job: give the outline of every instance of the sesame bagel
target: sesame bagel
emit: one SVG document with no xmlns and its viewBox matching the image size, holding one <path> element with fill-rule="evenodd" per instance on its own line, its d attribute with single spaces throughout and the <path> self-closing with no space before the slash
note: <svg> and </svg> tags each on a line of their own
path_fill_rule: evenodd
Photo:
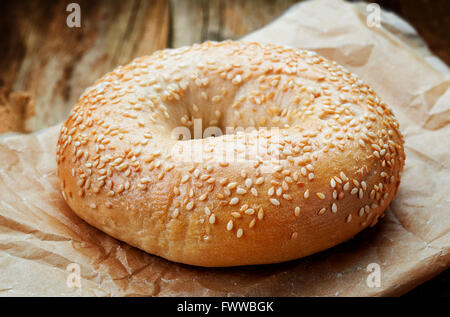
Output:
<svg viewBox="0 0 450 317">
<path fill-rule="evenodd" d="M 396 194 L 405 158 L 402 136 L 393 113 L 371 88 L 341 66 L 312 52 L 277 45 L 226 41 L 218 43 L 210 42 L 177 49 L 168 49 L 140 58 L 105 75 L 83 94 L 62 127 L 57 146 L 58 173 L 64 198 L 73 211 L 88 223 L 114 237 L 148 252 L 176 262 L 209 267 L 275 263 L 303 257 L 331 247 L 351 238 L 366 227 L 375 225 Z"/>
</svg>

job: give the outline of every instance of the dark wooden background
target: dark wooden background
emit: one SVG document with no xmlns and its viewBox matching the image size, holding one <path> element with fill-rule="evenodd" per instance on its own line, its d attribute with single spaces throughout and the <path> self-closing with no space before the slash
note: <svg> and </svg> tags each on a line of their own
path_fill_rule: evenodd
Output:
<svg viewBox="0 0 450 317">
<path fill-rule="evenodd" d="M 168 47 L 177 47 L 207 40 L 237 39 L 244 35 L 261 27 L 276 18 L 298 0 L 119 0 L 104 0 L 100 1 L 78 0 L 43 1 L 35 0 L 0 0 L 0 133 L 12 131 L 31 132 L 53 125 L 64 119 L 81 93 L 97 79 L 120 64 L 125 64 L 135 57 L 152 53 L 156 50 Z M 415 27 L 434 53 L 450 65 L 450 0 L 381 0 L 377 2 L 384 8 L 395 12 Z M 449 278 L 450 274 L 448 270 L 436 278 L 409 293 L 410 296 L 450 296 Z M 66 6 L 73 1 L 81 6 L 81 28 L 70 28 L 66 26 Z"/>
</svg>

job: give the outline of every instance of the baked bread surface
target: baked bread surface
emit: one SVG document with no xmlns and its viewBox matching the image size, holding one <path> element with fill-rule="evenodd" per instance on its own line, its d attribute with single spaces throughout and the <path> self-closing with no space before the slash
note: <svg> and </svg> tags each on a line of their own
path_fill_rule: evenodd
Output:
<svg viewBox="0 0 450 317">
<path fill-rule="evenodd" d="M 339 65 L 312 52 L 277 45 L 226 41 L 218 43 L 210 42 L 177 49 L 168 49 L 140 58 L 105 75 L 83 94 L 62 127 L 57 148 L 58 173 L 64 198 L 75 213 L 90 224 L 112 236 L 148 252 L 176 262 L 209 267 L 275 263 L 303 257 L 336 245 L 352 237 L 363 229 L 376 223 L 396 194 L 405 157 L 399 126 L 392 112 L 370 87 Z M 191 139 L 178 140 L 179 134 L 189 134 Z M 241 128 L 222 135 L 218 132 L 237 127 Z"/>
</svg>

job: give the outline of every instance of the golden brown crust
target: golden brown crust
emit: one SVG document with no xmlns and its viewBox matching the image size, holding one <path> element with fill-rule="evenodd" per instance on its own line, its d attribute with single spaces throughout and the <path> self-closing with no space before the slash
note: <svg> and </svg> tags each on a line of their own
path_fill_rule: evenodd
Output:
<svg viewBox="0 0 450 317">
<path fill-rule="evenodd" d="M 190 47 L 160 51 L 150 56 L 140 58 L 106 75 L 84 93 L 62 128 L 57 149 L 58 173 L 61 180 L 63 195 L 71 208 L 90 224 L 117 238 L 148 252 L 178 262 L 203 266 L 229 266 L 280 262 L 305 256 L 329 248 L 350 238 L 368 226 L 375 224 L 395 195 L 404 163 L 403 141 L 393 114 L 371 89 L 342 67 L 311 52 L 272 45 L 228 41 L 219 43 L 208 42 Z M 256 131 L 178 142 L 170 137 L 174 127 L 185 126 L 192 132 L 194 118 L 202 118 L 203 126 L 234 127 L 255 127 Z M 231 149 L 231 159 L 222 155 Z M 261 127 L 279 127 L 272 130 Z"/>
</svg>

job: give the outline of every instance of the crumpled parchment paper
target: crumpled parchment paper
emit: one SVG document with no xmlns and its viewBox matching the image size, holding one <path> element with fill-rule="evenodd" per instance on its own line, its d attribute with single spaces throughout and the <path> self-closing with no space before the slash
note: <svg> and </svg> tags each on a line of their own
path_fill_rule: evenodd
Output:
<svg viewBox="0 0 450 317">
<path fill-rule="evenodd" d="M 9 135 L 0 137 L 0 296 L 134 296 L 139 295 L 172 296 L 373 296 L 401 295 L 450 266 L 450 81 L 448 68 L 437 58 L 430 54 L 411 27 L 393 14 L 381 13 L 382 28 L 368 27 L 366 15 L 370 15 L 364 3 L 356 5 L 334 0 L 321 0 L 297 4 L 280 18 L 243 39 L 277 43 L 313 50 L 344 65 L 373 87 L 395 112 L 406 140 L 406 164 L 398 194 L 388 210 L 385 218 L 376 226 L 363 232 L 344 244 L 306 258 L 280 264 L 222 269 L 200 268 L 170 262 L 119 242 L 84 222 L 71 211 L 62 198 L 56 173 L 55 151 L 59 125 L 30 135 Z M 369 287 L 367 280 L 372 272 L 366 270 L 372 262 L 380 266 L 380 287 Z M 80 287 L 76 287 L 77 267 L 80 274 Z"/>
</svg>

